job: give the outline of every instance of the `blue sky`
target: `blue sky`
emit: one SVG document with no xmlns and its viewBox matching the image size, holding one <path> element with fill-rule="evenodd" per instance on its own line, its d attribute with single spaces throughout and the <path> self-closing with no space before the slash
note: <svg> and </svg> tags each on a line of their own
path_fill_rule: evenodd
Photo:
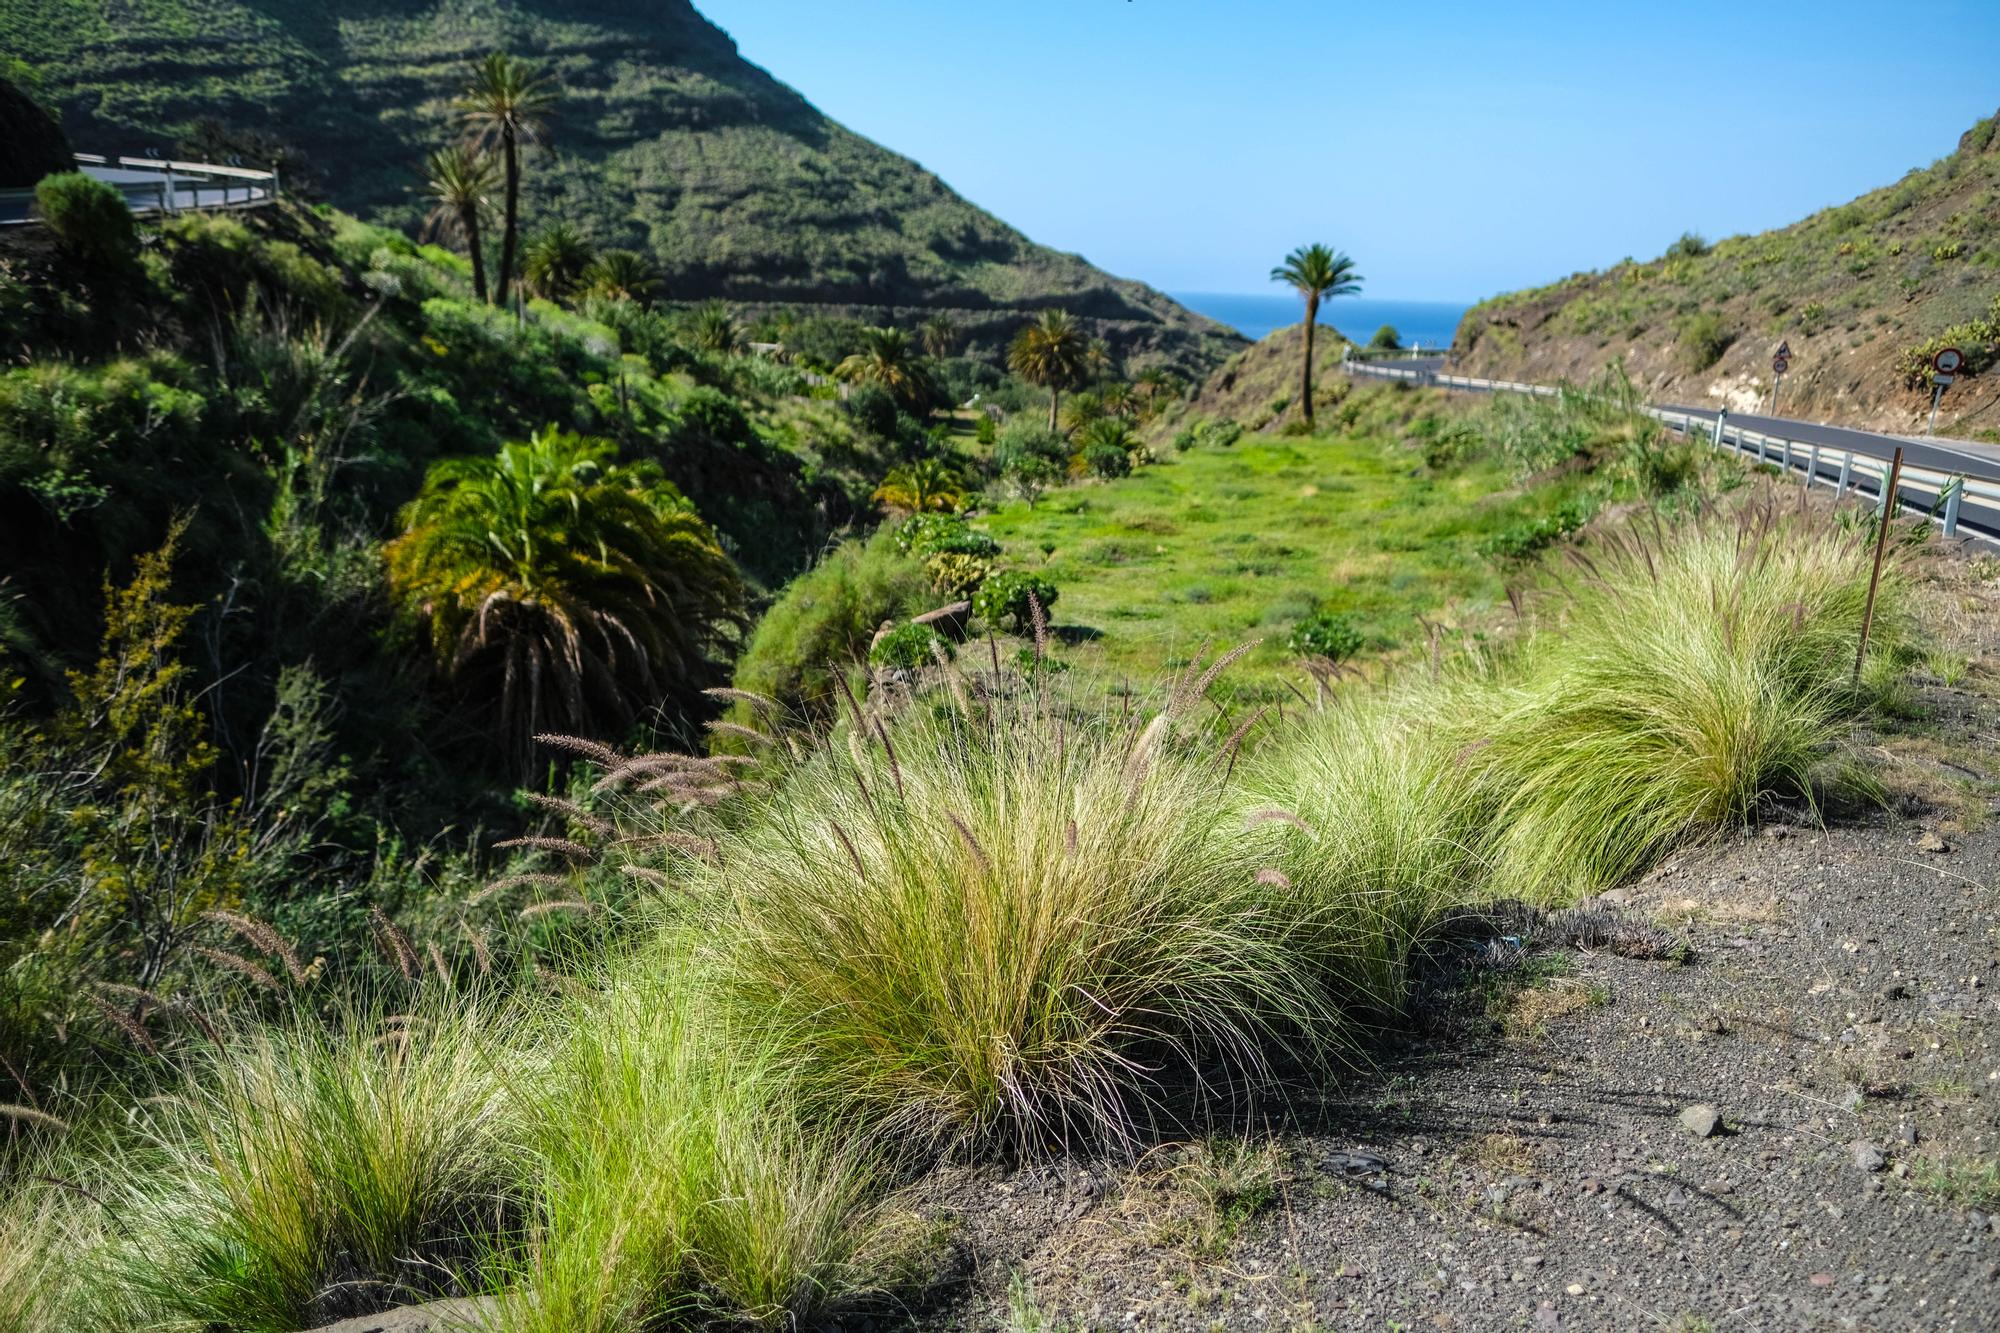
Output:
<svg viewBox="0 0 2000 1333">
<path fill-rule="evenodd" d="M 756 62 L 851 128 L 925 164 L 966 196 L 1041 241 L 1168 290 L 1262 292 L 1271 263 L 1296 244 L 1322 239 L 1354 255 L 1373 298 L 1467 300 L 1661 250 L 1685 228 L 1716 238 L 1780 225 L 1883 184 L 1950 151 L 1963 129 L 2000 106 L 2000 0 L 1944 0 L 1907 6 L 1802 0 L 1770 5 L 1696 2 L 1342 4 L 1279 0 L 928 0 L 694 0 Z"/>
</svg>

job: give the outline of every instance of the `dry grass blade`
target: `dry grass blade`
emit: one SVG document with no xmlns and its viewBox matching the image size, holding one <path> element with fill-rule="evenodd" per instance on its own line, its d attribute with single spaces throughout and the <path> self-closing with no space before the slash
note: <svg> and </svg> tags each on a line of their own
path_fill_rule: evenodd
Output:
<svg viewBox="0 0 2000 1333">
<path fill-rule="evenodd" d="M 572 882 L 572 875 L 541 872 L 531 872 L 502 877 L 485 885 L 466 900 L 468 906 L 477 906 L 498 894 L 519 886 L 531 884 L 550 885 L 566 885 Z"/>
<path fill-rule="evenodd" d="M 756 745 L 767 747 L 775 744 L 773 738 L 755 728 L 724 720 L 716 720 L 708 723 L 707 728 L 711 735 L 732 737 L 744 740 Z"/>
<path fill-rule="evenodd" d="M 1291 811 L 1275 806 L 1255 810 L 1246 817 L 1246 826 L 1252 827 L 1267 823 L 1283 823 L 1296 828 L 1310 836 L 1318 837 L 1317 832 L 1307 822 Z"/>
<path fill-rule="evenodd" d="M 703 695 L 719 700 L 743 703 L 767 717 L 776 717 L 782 714 L 782 708 L 773 700 L 761 694 L 731 687 L 714 687 L 703 690 Z"/>
</svg>

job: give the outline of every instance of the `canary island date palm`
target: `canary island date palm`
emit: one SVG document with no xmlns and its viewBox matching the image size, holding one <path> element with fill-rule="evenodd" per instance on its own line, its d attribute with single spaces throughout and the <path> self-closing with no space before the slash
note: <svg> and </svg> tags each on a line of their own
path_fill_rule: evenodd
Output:
<svg viewBox="0 0 2000 1333">
<path fill-rule="evenodd" d="M 423 629 L 442 674 L 496 715 L 498 740 L 524 769 L 532 760 L 532 736 L 550 730 L 614 740 L 655 709 L 672 721 L 670 706 L 715 681 L 714 658 L 742 627 L 742 590 L 733 566 L 692 504 L 649 461 L 621 466 L 611 443 L 549 428 L 492 456 L 448 459 L 432 466 L 419 495 L 403 512 L 404 532 L 386 547 L 390 591 L 400 611 Z"/>
<path fill-rule="evenodd" d="M 497 182 L 497 169 L 490 155 L 471 145 L 453 145 L 432 152 L 427 159 L 426 194 L 433 204 L 426 222 L 427 233 L 452 236 L 464 245 L 470 258 L 475 298 L 484 303 L 488 296 L 480 223 L 491 210 L 491 194 Z"/>
<path fill-rule="evenodd" d="M 889 327 L 865 327 L 860 330 L 861 349 L 843 359 L 835 368 L 836 377 L 852 383 L 875 384 L 891 393 L 903 407 L 920 412 L 928 410 L 935 392 L 935 382 L 905 330 Z"/>
<path fill-rule="evenodd" d="M 1091 345 L 1077 322 L 1064 310 L 1052 309 L 1043 312 L 1038 319 L 1021 330 L 1010 345 L 1008 359 L 1010 369 L 1022 378 L 1048 389 L 1051 395 L 1048 424 L 1050 431 L 1057 430 L 1060 398 L 1063 391 L 1080 385 L 1087 377 L 1092 362 Z"/>
<path fill-rule="evenodd" d="M 965 482 L 961 475 L 940 459 L 926 458 L 892 470 L 874 493 L 874 498 L 891 507 L 913 513 L 932 512 L 956 512 L 966 499 Z"/>
<path fill-rule="evenodd" d="M 585 286 L 589 295 L 613 301 L 629 301 L 641 306 L 651 305 L 662 283 L 659 271 L 650 259 L 634 251 L 612 248 L 601 253 L 585 274 Z"/>
<path fill-rule="evenodd" d="M 920 335 L 925 353 L 933 359 L 941 360 L 953 354 L 958 345 L 959 333 L 958 327 L 948 314 L 939 311 L 926 319 L 920 327 Z"/>
<path fill-rule="evenodd" d="M 582 288 L 587 274 L 597 259 L 596 252 L 580 232 L 567 223 L 559 221 L 548 226 L 529 239 L 522 252 L 521 283 L 527 292 L 542 299 L 559 302 L 568 300 Z"/>
<path fill-rule="evenodd" d="M 1314 342 L 1318 310 L 1322 299 L 1359 293 L 1362 280 L 1349 256 L 1316 242 L 1296 249 L 1271 271 L 1272 281 L 1289 285 L 1299 292 L 1305 302 L 1304 345 L 1300 399 L 1305 422 L 1310 428 L 1314 418 L 1313 395 L 1313 368 Z"/>
<path fill-rule="evenodd" d="M 499 145 L 504 175 L 503 236 L 494 299 L 505 305 L 514 276 L 518 233 L 521 146 L 546 138 L 548 117 L 557 99 L 551 81 L 529 64 L 499 51 L 473 60 L 470 73 L 453 108 L 473 145 L 488 148 Z"/>
</svg>

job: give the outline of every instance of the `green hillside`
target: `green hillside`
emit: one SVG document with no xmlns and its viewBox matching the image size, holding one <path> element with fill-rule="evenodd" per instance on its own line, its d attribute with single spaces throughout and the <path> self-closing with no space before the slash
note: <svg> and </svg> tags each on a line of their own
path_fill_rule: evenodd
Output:
<svg viewBox="0 0 2000 1333">
<path fill-rule="evenodd" d="M 827 304 L 872 314 L 947 307 L 980 351 L 995 351 L 1027 310 L 1061 303 L 1129 358 L 1204 371 L 1241 343 L 1236 336 L 1142 284 L 1113 278 L 1077 257 L 1040 246 L 956 194 L 934 174 L 832 122 L 798 94 L 739 56 L 732 41 L 682 0 L 497 0 L 388 6 L 357 0 L 279 6 L 235 0 L 143 0 L 111 7 L 88 0 L 5 0 L 0 5 L 0 48 L 36 66 L 78 149 L 129 153 L 150 147 L 282 159 L 294 178 L 369 220 L 410 228 L 420 221 L 421 158 L 449 133 L 448 103 L 471 56 L 499 47 L 538 61 L 562 87 L 548 152 L 531 154 L 524 188 L 529 221 L 566 218 L 598 245 L 646 249 L 659 259 L 671 298 Z"/>
<path fill-rule="evenodd" d="M 1456 337 L 1458 360 L 1465 373 L 1581 382 L 1616 358 L 1655 397 L 1748 410 L 1767 402 L 1774 349 L 1788 341 L 1794 356 L 1780 407 L 1788 414 L 1903 430 L 1920 427 L 1929 404 L 1928 359 L 1948 342 L 1966 351 L 1970 375 L 1945 398 L 1939 426 L 1964 435 L 2000 432 L 2000 399 L 1986 374 L 2000 361 L 2000 120 L 1988 118 L 1962 134 L 1955 151 L 1895 183 L 1776 231 L 1715 242 L 1686 235 L 1658 259 L 1579 274 L 1542 288 L 1498 296 L 1468 311 Z"/>
</svg>

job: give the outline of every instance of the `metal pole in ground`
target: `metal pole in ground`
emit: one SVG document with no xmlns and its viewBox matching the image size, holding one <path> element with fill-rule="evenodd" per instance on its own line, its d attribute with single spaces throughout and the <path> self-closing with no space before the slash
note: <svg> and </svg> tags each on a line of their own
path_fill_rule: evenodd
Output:
<svg viewBox="0 0 2000 1333">
<path fill-rule="evenodd" d="M 1959 476 L 1951 479 L 1947 484 L 1943 520 L 1943 535 L 1947 538 L 1954 538 L 1956 534 L 1960 504 L 1965 484 L 1965 477 Z"/>
<path fill-rule="evenodd" d="M 1889 527 L 1893 517 L 1891 497 L 1895 492 L 1903 460 L 1903 450 L 1899 446 L 1895 451 L 1886 487 L 1884 491 L 1885 505 L 1878 523 L 1877 538 L 1852 680 L 1853 687 L 1858 687 L 1868 641 L 1885 552 Z"/>
<path fill-rule="evenodd" d="M 1943 384 L 1933 383 L 1933 400 L 1928 421 L 1926 435 L 1930 436 L 1934 435 L 1936 419 L 1943 389 Z"/>
</svg>

